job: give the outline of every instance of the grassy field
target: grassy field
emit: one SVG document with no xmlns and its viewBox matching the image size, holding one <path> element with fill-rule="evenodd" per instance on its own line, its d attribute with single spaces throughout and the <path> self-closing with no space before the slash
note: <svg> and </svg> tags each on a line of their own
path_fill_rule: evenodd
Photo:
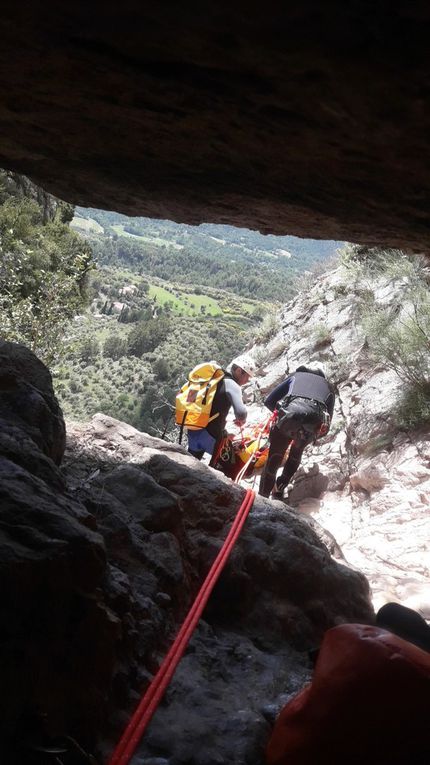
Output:
<svg viewBox="0 0 430 765">
<path fill-rule="evenodd" d="M 160 246 L 164 245 L 171 248 L 179 250 L 183 249 L 183 245 L 178 244 L 174 242 L 155 236 L 153 237 L 135 234 L 125 231 L 123 225 L 119 224 L 116 224 L 111 227 L 119 236 L 129 237 L 151 244 Z"/>
<path fill-rule="evenodd" d="M 148 296 L 150 300 L 155 300 L 157 305 L 165 307 L 168 303 L 171 312 L 190 317 L 205 315 L 212 317 L 222 316 L 231 317 L 251 316 L 263 313 L 266 307 L 271 309 L 271 305 L 255 300 L 245 299 L 232 293 L 203 285 L 186 285 L 166 282 L 155 277 L 151 278 L 142 273 L 138 277 L 135 272 L 126 269 L 103 267 L 99 271 L 106 274 L 105 285 L 114 285 L 118 291 L 129 285 L 136 284 L 143 278 L 149 285 Z M 109 299 L 106 287 L 100 296 L 104 300 Z M 124 299 L 119 293 L 116 299 L 121 303 Z"/>
<path fill-rule="evenodd" d="M 185 315 L 193 316 L 198 315 L 202 312 L 200 307 L 204 306 L 206 314 L 214 316 L 222 314 L 222 310 L 219 304 L 215 299 L 205 295 L 197 295 L 189 292 L 181 291 L 176 291 L 176 294 L 180 294 L 180 298 L 173 294 L 161 286 L 150 284 L 149 293 L 150 298 L 156 298 L 158 305 L 164 305 L 170 302 L 172 310 Z"/>
</svg>

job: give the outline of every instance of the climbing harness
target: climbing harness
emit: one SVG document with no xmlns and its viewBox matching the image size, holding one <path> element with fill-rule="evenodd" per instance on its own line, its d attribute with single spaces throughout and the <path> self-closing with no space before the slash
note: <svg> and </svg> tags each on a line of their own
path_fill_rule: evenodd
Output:
<svg viewBox="0 0 430 765">
<path fill-rule="evenodd" d="M 214 562 L 169 651 L 131 718 L 122 736 L 109 761 L 109 765 L 127 765 L 134 753 L 145 730 L 152 718 L 186 648 L 206 605 L 210 595 L 226 563 L 251 509 L 256 495 L 248 488 L 223 545 Z"/>
</svg>

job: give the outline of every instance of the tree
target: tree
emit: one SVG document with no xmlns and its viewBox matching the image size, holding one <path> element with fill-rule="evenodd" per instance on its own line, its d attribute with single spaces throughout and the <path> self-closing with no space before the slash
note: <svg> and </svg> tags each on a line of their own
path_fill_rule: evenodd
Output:
<svg viewBox="0 0 430 765">
<path fill-rule="evenodd" d="M 149 352 L 155 350 L 162 341 L 167 335 L 169 330 L 170 324 L 169 320 L 164 316 L 137 323 L 131 330 L 128 337 L 128 345 L 130 355 L 141 357 L 143 353 Z"/>
<path fill-rule="evenodd" d="M 80 346 L 78 350 L 78 354 L 80 359 L 88 363 L 94 361 L 98 356 L 100 352 L 100 347 L 99 343 L 96 338 L 92 337 L 87 337 L 82 340 Z"/>
<path fill-rule="evenodd" d="M 168 380 L 169 374 L 169 365 L 166 359 L 159 357 L 154 363 L 152 367 L 155 377 L 160 380 L 164 381 Z"/>
<path fill-rule="evenodd" d="M 114 334 L 107 337 L 104 344 L 103 349 L 103 355 L 114 360 L 117 360 L 127 354 L 127 341 L 118 334 Z"/>
<path fill-rule="evenodd" d="M 86 303 L 88 274 L 93 266 L 90 246 L 59 219 L 54 221 L 51 214 L 46 222 L 47 210 L 38 204 L 36 192 L 26 199 L 22 191 L 16 183 L 10 196 L 6 198 L 0 208 L 0 334 L 6 339 L 26 344 L 49 366 L 63 353 L 65 346 L 65 334 L 71 319 Z M 8 187 L 3 171 L 0 175 L 3 181 L 3 195 Z M 32 190 L 36 187 L 27 180 L 23 188 Z M 39 197 L 45 201 L 45 192 Z"/>
</svg>

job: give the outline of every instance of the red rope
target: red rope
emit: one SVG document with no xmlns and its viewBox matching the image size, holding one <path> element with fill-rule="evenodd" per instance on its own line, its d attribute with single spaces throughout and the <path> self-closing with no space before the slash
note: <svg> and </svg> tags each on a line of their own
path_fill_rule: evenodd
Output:
<svg viewBox="0 0 430 765">
<path fill-rule="evenodd" d="M 122 736 L 109 761 L 109 765 L 125 765 L 129 762 L 169 683 L 185 650 L 212 591 L 218 579 L 240 533 L 254 501 L 254 494 L 253 490 L 247 490 L 244 498 L 222 547 L 217 556 L 198 594 L 185 619 L 173 644 L 130 720 Z"/>
</svg>

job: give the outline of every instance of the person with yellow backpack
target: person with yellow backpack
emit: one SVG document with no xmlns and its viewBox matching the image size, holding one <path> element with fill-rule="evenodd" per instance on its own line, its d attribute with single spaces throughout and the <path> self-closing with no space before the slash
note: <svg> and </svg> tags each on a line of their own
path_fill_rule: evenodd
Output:
<svg viewBox="0 0 430 765">
<path fill-rule="evenodd" d="M 179 443 L 181 443 L 183 428 L 187 429 L 189 453 L 200 460 L 205 453 L 213 455 L 220 440 L 223 436 L 228 412 L 232 406 L 238 424 L 246 423 L 247 409 L 243 402 L 241 389 L 255 373 L 256 367 L 252 358 L 248 356 L 235 358 L 227 371 L 214 361 L 198 365 L 190 372 L 188 380 L 182 387 L 176 397 L 176 424 L 180 426 L 180 434 Z"/>
</svg>

